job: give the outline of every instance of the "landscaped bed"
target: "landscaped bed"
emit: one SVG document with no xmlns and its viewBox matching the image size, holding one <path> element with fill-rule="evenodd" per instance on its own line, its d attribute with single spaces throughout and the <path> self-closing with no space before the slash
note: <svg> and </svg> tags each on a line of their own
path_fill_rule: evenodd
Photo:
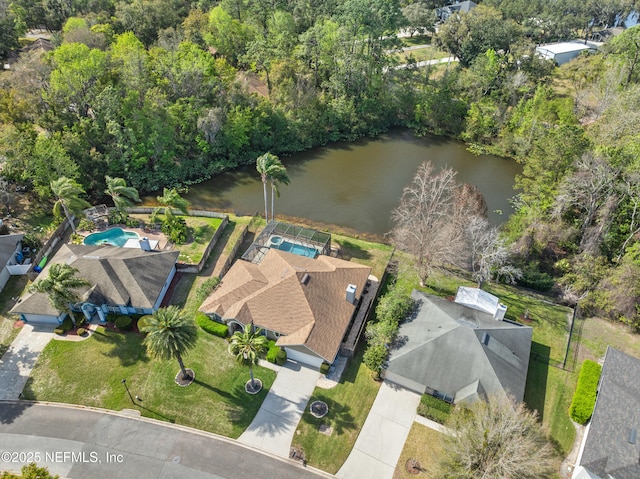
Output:
<svg viewBox="0 0 640 479">
<path fill-rule="evenodd" d="M 175 386 L 174 379 L 179 367 L 177 361 L 161 361 L 150 359 L 142 342 L 143 336 L 134 332 L 123 333 L 99 327 L 88 340 L 77 342 L 53 341 L 47 345 L 38 361 L 24 390 L 25 398 L 85 405 L 116 410 L 127 408 L 140 410 L 143 416 L 169 421 L 235 438 L 241 434 L 254 417 L 275 377 L 275 372 L 257 367 L 253 373 L 261 379 L 264 387 L 260 393 L 254 396 L 244 393 L 244 385 L 249 378 L 249 371 L 235 362 L 226 352 L 227 344 L 225 340 L 200 332 L 196 349 L 184 357 L 185 365 L 196 372 L 196 381 L 188 387 Z M 132 395 L 142 398 L 139 406 L 133 405 L 122 383 L 124 378 Z"/>
</svg>

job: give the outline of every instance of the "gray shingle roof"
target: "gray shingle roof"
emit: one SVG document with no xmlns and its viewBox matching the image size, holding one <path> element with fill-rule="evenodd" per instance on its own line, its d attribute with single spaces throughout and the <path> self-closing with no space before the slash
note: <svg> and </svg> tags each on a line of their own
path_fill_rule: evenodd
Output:
<svg viewBox="0 0 640 479">
<path fill-rule="evenodd" d="M 398 345 L 391 351 L 387 371 L 454 397 L 458 400 L 508 393 L 517 401 L 522 401 L 527 375 L 532 334 L 532 328 L 508 321 L 496 321 L 491 315 L 445 299 L 425 294 L 414 290 L 411 295 L 418 303 L 417 313 L 400 325 Z"/>
<path fill-rule="evenodd" d="M 71 245 L 65 243 L 41 272 L 40 277 L 45 277 L 51 264 L 66 263 L 79 270 L 78 276 L 89 280 L 90 286 L 79 290 L 82 300 L 93 304 L 128 305 L 140 308 L 153 308 L 179 255 L 179 251 L 146 252 L 139 249 L 104 246 Z M 26 293 L 10 312 L 17 313 L 54 315 L 58 314 L 50 304 L 46 295 L 41 293 L 30 294 Z"/>
<path fill-rule="evenodd" d="M 0 270 L 2 270 L 7 264 L 13 255 L 16 249 L 17 243 L 23 238 L 23 234 L 13 234 L 9 235 L 0 235 Z"/>
<path fill-rule="evenodd" d="M 584 444 L 579 464 L 603 478 L 610 477 L 617 479 L 640 479 L 640 360 L 608 346 L 603 367 L 597 401 Z M 630 444 L 630 435 L 633 428 L 639 433 L 634 444 Z"/>
</svg>

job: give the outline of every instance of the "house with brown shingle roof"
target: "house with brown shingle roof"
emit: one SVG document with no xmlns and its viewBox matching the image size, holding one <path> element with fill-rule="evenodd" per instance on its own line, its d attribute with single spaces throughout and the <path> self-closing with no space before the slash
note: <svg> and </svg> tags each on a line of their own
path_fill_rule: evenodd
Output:
<svg viewBox="0 0 640 479">
<path fill-rule="evenodd" d="M 317 367 L 324 361 L 330 364 L 335 360 L 371 271 L 370 267 L 324 255 L 311 258 L 271 248 L 266 253 L 259 263 L 241 260 L 236 261 L 215 291 L 205 301 L 200 310 L 216 320 L 238 327 L 251 323 L 265 331 L 268 337 L 277 339 L 277 345 L 286 348 L 287 358 Z"/>
<path fill-rule="evenodd" d="M 88 320 L 97 319 L 105 322 L 107 313 L 128 314 L 149 314 L 158 309 L 175 274 L 179 251 L 145 251 L 141 249 L 123 248 L 112 246 L 96 246 L 64 244 L 39 275 L 38 279 L 46 277 L 51 265 L 57 263 L 66 263 L 78 270 L 77 277 L 86 279 L 90 284 L 77 290 L 81 302 L 73 306 L 73 311 L 81 311 Z M 46 294 L 25 292 L 10 312 L 19 315 L 23 321 L 59 324 L 66 315 L 66 311 L 58 311 L 51 304 Z"/>
</svg>

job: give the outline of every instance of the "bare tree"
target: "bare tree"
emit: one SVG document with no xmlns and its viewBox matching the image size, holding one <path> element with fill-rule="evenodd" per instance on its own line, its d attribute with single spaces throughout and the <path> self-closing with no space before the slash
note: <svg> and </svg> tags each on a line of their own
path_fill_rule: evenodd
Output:
<svg viewBox="0 0 640 479">
<path fill-rule="evenodd" d="M 464 229 L 460 226 L 463 222 L 460 217 L 464 212 L 464 208 L 458 208 L 461 188 L 455 180 L 456 173 L 451 168 L 444 168 L 435 174 L 432 162 L 426 162 L 421 164 L 411 184 L 404 189 L 399 206 L 391 213 L 395 226 L 391 233 L 392 240 L 398 248 L 413 255 L 415 259 L 414 264 L 422 286 L 434 270 L 449 264 L 460 264 L 464 250 Z"/>
<path fill-rule="evenodd" d="M 585 251 L 587 246 L 593 247 L 592 235 L 585 234 L 589 228 L 599 216 L 601 220 L 606 220 L 606 215 L 597 215 L 604 206 L 611 207 L 610 199 L 615 194 L 616 180 L 619 174 L 619 170 L 613 167 L 602 157 L 588 152 L 575 162 L 575 171 L 566 178 L 560 186 L 554 210 L 554 216 L 559 217 L 569 211 L 574 211 L 579 213 L 582 219 L 582 224 L 580 229 L 581 239 L 580 250 Z"/>
<path fill-rule="evenodd" d="M 435 477 L 447 479 L 516 479 L 536 479 L 544 477 L 551 477 L 554 471 L 553 462 L 553 449 L 546 439 L 538 423 L 536 413 L 528 411 L 522 403 L 516 404 L 506 397 L 492 397 L 487 401 L 477 401 L 469 405 L 464 404 L 456 406 L 447 423 L 454 433 L 445 438 L 444 453 L 438 465 L 438 473 Z"/>
<path fill-rule="evenodd" d="M 0 211 L 6 210 L 8 213 L 15 202 L 15 189 L 7 179 L 0 177 Z"/>
<path fill-rule="evenodd" d="M 522 276 L 522 271 L 509 263 L 510 259 L 509 250 L 504 241 L 500 236 L 498 228 L 492 226 L 487 219 L 479 216 L 473 216 L 467 220 L 466 228 L 468 243 L 469 265 L 474 279 L 477 283 L 478 288 L 481 288 L 484 282 L 495 278 L 502 278 L 508 283 L 512 284 Z"/>
</svg>

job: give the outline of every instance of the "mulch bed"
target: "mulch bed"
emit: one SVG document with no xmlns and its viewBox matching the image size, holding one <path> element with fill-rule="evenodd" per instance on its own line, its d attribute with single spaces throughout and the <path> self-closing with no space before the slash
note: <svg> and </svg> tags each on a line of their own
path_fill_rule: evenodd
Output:
<svg viewBox="0 0 640 479">
<path fill-rule="evenodd" d="M 188 375 L 186 379 L 183 379 L 182 372 L 183 371 L 179 370 L 175 377 L 175 383 L 180 386 L 184 387 L 188 386 L 194 382 L 195 378 L 195 372 L 191 369 L 186 367 L 186 371 Z"/>
<path fill-rule="evenodd" d="M 261 380 L 257 378 L 255 378 L 252 385 L 252 381 L 250 379 L 245 385 L 245 391 L 250 394 L 254 395 L 261 391 L 263 386 Z"/>
<path fill-rule="evenodd" d="M 415 475 L 422 473 L 422 469 L 419 462 L 415 459 L 411 458 L 406 461 L 405 466 L 405 470 L 409 473 Z"/>
<path fill-rule="evenodd" d="M 21 320 L 17 320 L 16 322 L 15 320 L 13 327 L 16 328 L 20 328 L 24 326 L 25 322 Z"/>
</svg>

